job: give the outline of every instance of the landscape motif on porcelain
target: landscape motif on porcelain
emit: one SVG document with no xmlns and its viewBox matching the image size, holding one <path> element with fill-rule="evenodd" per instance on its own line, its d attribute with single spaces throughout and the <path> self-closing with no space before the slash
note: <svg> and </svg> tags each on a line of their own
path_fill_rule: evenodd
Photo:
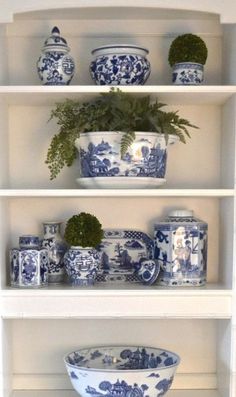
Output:
<svg viewBox="0 0 236 397">
<path fill-rule="evenodd" d="M 74 388 L 83 396 L 88 395 L 100 397 L 147 397 L 152 395 L 159 396 L 163 396 L 170 387 L 173 380 L 175 371 L 179 363 L 179 357 L 175 354 L 165 350 L 141 347 L 108 347 L 89 349 L 82 349 L 67 356 L 65 360 L 67 370 Z"/>
<path fill-rule="evenodd" d="M 140 277 L 138 274 L 138 270 L 142 264 L 142 263 L 149 259 L 153 259 L 153 240 L 146 234 L 140 231 L 116 229 L 104 229 L 104 237 L 98 248 L 101 256 L 101 260 L 96 279 L 98 281 L 121 282 L 125 281 L 132 282 L 140 282 Z"/>
<path fill-rule="evenodd" d="M 167 225 L 159 225 L 155 227 L 155 242 L 154 255 L 159 261 L 161 268 L 158 283 L 162 285 L 193 285 L 204 285 L 206 281 L 207 251 L 207 225 L 190 226 L 182 225 Z"/>
<path fill-rule="evenodd" d="M 93 135 L 93 143 L 89 139 L 90 132 L 87 137 L 85 133 L 79 138 L 77 146 L 80 154 L 80 176 L 85 178 L 90 177 L 110 177 L 114 176 L 135 177 L 144 177 L 165 178 L 167 155 L 166 142 L 164 137 L 157 134 L 139 136 L 141 135 L 136 134 L 136 140 L 128 149 L 125 155 L 121 159 L 120 152 L 120 146 L 122 133 L 112 133 L 104 135 L 97 136 Z"/>
</svg>

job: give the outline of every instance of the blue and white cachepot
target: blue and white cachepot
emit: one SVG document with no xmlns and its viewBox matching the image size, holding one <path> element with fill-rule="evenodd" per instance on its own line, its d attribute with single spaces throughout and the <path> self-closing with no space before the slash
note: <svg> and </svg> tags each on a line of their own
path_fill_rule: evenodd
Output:
<svg viewBox="0 0 236 397">
<path fill-rule="evenodd" d="M 48 284 L 48 253 L 46 249 L 40 248 L 14 248 L 10 250 L 10 271 L 11 285 L 12 287 L 35 288 L 49 285 Z"/>
<path fill-rule="evenodd" d="M 69 54 L 70 49 L 67 44 L 66 40 L 60 36 L 60 30 L 55 26 L 52 30 L 50 37 L 45 40 L 44 46 L 42 50 L 42 54 L 39 58 L 37 64 L 37 68 L 39 77 L 44 85 L 69 85 L 70 82 L 74 74 L 75 66 L 73 58 Z"/>
<path fill-rule="evenodd" d="M 202 84 L 202 83 L 204 79 L 204 67 L 202 64 L 196 63 L 187 62 L 183 62 L 181 63 L 177 63 L 173 66 L 172 77 L 172 82 L 177 85 L 195 85 Z"/>
<path fill-rule="evenodd" d="M 159 277 L 157 283 L 161 285 L 170 286 L 200 286 L 206 284 L 207 260 L 207 233 L 208 227 L 206 223 L 198 219 L 193 216 L 193 211 L 185 210 L 176 210 L 169 213 L 169 215 L 164 221 L 156 223 L 154 227 L 154 237 L 155 241 L 154 256 L 159 261 L 161 268 Z"/>
<path fill-rule="evenodd" d="M 85 187 L 96 187 L 98 183 L 103 187 L 113 187 L 112 184 L 116 187 L 126 187 L 130 188 L 147 187 L 147 181 L 151 188 L 165 183 L 165 178 L 167 159 L 167 146 L 175 143 L 179 138 L 173 135 L 169 135 L 167 143 L 164 134 L 160 134 L 153 132 L 135 132 L 136 138 L 122 158 L 120 153 L 121 147 L 121 140 L 123 136 L 124 132 L 114 132 L 106 131 L 104 132 L 92 132 L 82 133 L 78 139 L 76 139 L 75 144 L 79 152 L 80 177 L 77 181 Z M 105 185 L 108 181 L 108 186 Z"/>
<path fill-rule="evenodd" d="M 65 268 L 69 279 L 69 283 L 74 286 L 85 286 L 94 285 L 96 277 L 100 261 L 100 256 L 97 250 L 93 248 L 87 247 L 85 248 L 76 246 L 72 246 L 66 253 L 64 257 Z"/>
<path fill-rule="evenodd" d="M 74 388 L 81 397 L 92 397 L 96 396 L 103 397 L 146 397 L 151 396 L 159 397 L 163 396 L 171 386 L 177 368 L 180 362 L 180 358 L 177 354 L 164 349 L 151 347 L 139 346 L 108 346 L 98 347 L 90 347 L 82 348 L 67 355 L 64 359 L 68 374 Z"/>
<path fill-rule="evenodd" d="M 113 45 L 106 45 L 95 49 L 91 52 L 95 59 L 91 62 L 90 71 L 92 78 L 98 85 L 143 85 L 149 77 L 151 70 L 150 62 L 147 60 L 146 56 L 149 51 L 145 48 L 133 45 L 121 44 L 115 44 Z"/>
<path fill-rule="evenodd" d="M 47 249 L 49 257 L 48 274 L 48 280 L 49 284 L 58 284 L 63 283 L 64 279 L 65 272 L 64 261 L 64 255 L 68 247 L 61 235 L 61 226 L 62 222 L 57 222 L 51 221 L 53 222 L 43 222 L 44 237 L 42 243 L 42 247 Z"/>
</svg>

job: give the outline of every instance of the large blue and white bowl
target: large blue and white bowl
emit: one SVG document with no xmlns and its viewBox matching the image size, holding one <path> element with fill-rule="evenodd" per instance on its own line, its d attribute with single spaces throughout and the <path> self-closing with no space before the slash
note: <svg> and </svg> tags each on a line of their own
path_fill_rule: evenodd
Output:
<svg viewBox="0 0 236 397">
<path fill-rule="evenodd" d="M 151 396 L 159 397 L 164 395 L 170 387 L 173 381 L 175 372 L 179 364 L 180 360 L 179 356 L 175 353 L 159 348 L 136 346 L 104 346 L 102 347 L 94 347 L 82 348 L 74 352 L 68 354 L 64 359 L 68 374 L 75 390 L 83 397 L 113 397 L 146 397 Z"/>
<path fill-rule="evenodd" d="M 123 157 L 121 157 L 121 144 L 124 133 L 117 131 L 101 131 L 99 132 L 91 132 L 81 133 L 79 138 L 75 140 L 75 145 L 79 152 L 79 157 L 80 177 L 77 182 L 83 187 L 88 188 L 154 188 L 165 183 L 165 177 L 167 162 L 167 146 L 173 144 L 179 140 L 178 136 L 169 134 L 168 143 L 164 134 L 160 134 L 153 132 L 135 132 L 136 137 L 133 143 L 128 147 L 127 151 Z"/>
<path fill-rule="evenodd" d="M 145 48 L 133 45 L 121 44 L 115 44 L 113 45 L 108 45 L 97 48 L 92 51 L 94 58 L 90 65 L 90 71 L 92 79 L 99 85 L 143 85 L 149 77 L 151 70 L 150 62 L 147 60 L 146 56 L 149 51 Z"/>
</svg>

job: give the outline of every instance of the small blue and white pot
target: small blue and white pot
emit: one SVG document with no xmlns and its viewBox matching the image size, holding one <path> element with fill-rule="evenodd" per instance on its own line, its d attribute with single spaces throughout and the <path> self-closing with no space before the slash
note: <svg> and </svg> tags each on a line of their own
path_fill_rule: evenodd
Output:
<svg viewBox="0 0 236 397">
<path fill-rule="evenodd" d="M 173 66 L 172 79 L 173 84 L 180 85 L 197 85 L 202 84 L 202 83 L 204 79 L 204 67 L 202 64 L 189 62 L 183 62 L 181 63 L 177 63 Z"/>
<path fill-rule="evenodd" d="M 149 77 L 151 70 L 150 63 L 146 57 L 149 51 L 145 48 L 133 45 L 121 44 L 116 44 L 112 45 L 108 45 L 97 48 L 91 52 L 95 59 L 91 62 L 90 71 L 92 78 L 98 85 L 143 85 Z"/>
<path fill-rule="evenodd" d="M 14 248 L 10 250 L 10 269 L 11 285 L 12 287 L 35 288 L 49 285 L 48 284 L 48 253 L 46 249 L 38 248 L 31 249 L 27 248 Z"/>
<path fill-rule="evenodd" d="M 136 273 L 138 278 L 141 283 L 147 285 L 151 285 L 155 283 L 158 277 L 160 270 L 160 266 L 158 261 L 157 260 L 149 259 L 145 259 L 145 258 L 140 260 L 140 261 L 136 266 Z"/>
<path fill-rule="evenodd" d="M 160 134 L 153 132 L 135 132 L 136 137 L 135 140 L 127 150 L 126 154 L 121 159 L 121 142 L 124 132 L 114 132 L 107 131 L 103 132 L 92 132 L 82 133 L 79 138 L 74 142 L 79 152 L 80 177 L 77 181 L 84 187 L 103 187 L 130 188 L 155 187 L 164 183 L 167 163 L 167 146 L 175 143 L 179 138 L 173 135 L 169 135 L 167 143 L 164 134 Z"/>
<path fill-rule="evenodd" d="M 74 286 L 86 286 L 94 284 L 98 269 L 100 261 L 100 256 L 97 250 L 93 248 L 86 247 L 86 248 L 76 246 L 72 246 L 66 253 L 64 257 L 64 262 L 66 271 L 69 278 L 70 284 Z"/>
<path fill-rule="evenodd" d="M 55 26 L 52 30 L 51 35 L 45 42 L 42 50 L 42 54 L 39 58 L 37 64 L 37 68 L 39 77 L 44 85 L 69 85 L 70 82 L 74 74 L 75 66 L 73 58 L 69 54 L 70 49 L 67 44 L 66 40 L 60 36 L 60 30 Z"/>
</svg>

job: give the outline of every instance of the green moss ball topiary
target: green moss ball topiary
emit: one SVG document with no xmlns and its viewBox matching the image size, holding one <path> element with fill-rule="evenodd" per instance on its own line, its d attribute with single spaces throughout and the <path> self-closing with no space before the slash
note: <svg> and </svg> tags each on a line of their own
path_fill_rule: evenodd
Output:
<svg viewBox="0 0 236 397">
<path fill-rule="evenodd" d="M 185 62 L 189 62 L 198 63 L 204 65 L 206 62 L 208 51 L 205 43 L 199 36 L 192 34 L 183 34 L 185 35 L 178 36 L 172 43 L 169 50 L 169 55 L 168 60 L 171 67 L 176 63 Z"/>
<path fill-rule="evenodd" d="M 96 217 L 90 214 L 82 212 L 82 213 L 73 216 L 68 220 L 66 225 L 64 237 L 67 243 L 71 246 L 92 247 L 94 248 L 99 245 L 103 237 L 103 233 L 102 226 Z"/>
</svg>

